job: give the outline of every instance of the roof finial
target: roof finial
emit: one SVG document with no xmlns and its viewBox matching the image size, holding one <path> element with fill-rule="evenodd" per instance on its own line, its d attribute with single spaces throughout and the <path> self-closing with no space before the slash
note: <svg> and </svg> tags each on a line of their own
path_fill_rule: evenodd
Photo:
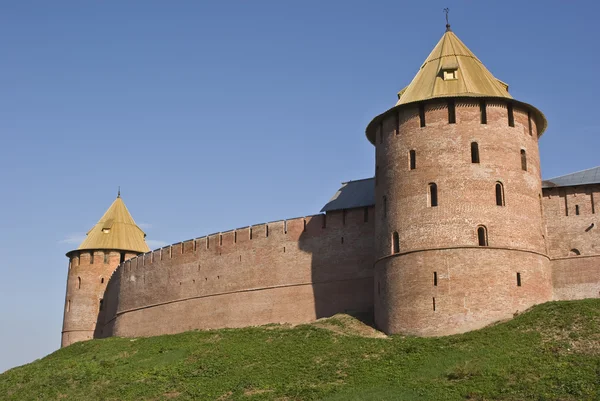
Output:
<svg viewBox="0 0 600 401">
<path fill-rule="evenodd" d="M 120 185 L 118 188 L 118 194 L 117 198 L 120 198 L 121 196 L 120 189 Z"/>
<path fill-rule="evenodd" d="M 449 8 L 444 8 L 445 15 L 446 21 L 446 32 L 451 31 L 449 21 Z"/>
</svg>

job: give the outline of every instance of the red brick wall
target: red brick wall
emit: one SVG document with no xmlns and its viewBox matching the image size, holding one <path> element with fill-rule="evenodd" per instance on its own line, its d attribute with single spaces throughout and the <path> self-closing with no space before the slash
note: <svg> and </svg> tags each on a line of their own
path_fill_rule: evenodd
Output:
<svg viewBox="0 0 600 401">
<path fill-rule="evenodd" d="M 69 253 L 69 266 L 64 311 L 63 325 L 61 346 L 67 346 L 75 342 L 93 338 L 99 313 L 100 300 L 103 296 L 109 278 L 120 262 L 120 252 L 104 250 L 89 251 L 74 251 Z M 107 263 L 103 262 L 105 253 L 109 254 Z M 126 253 L 127 258 L 136 255 L 132 253 Z M 92 264 L 91 257 L 92 251 L 94 256 Z"/>
<path fill-rule="evenodd" d="M 365 222 L 363 208 L 308 217 L 268 223 L 212 235 L 169 246 L 127 261 L 114 274 L 106 293 L 106 324 L 99 336 L 146 336 L 180 332 L 185 330 L 258 325 L 270 323 L 293 323 L 306 322 L 341 312 L 368 312 L 372 310 L 373 300 L 372 264 L 373 260 L 373 209 L 369 208 L 369 219 Z"/>
<path fill-rule="evenodd" d="M 554 287 L 554 299 L 558 300 L 567 299 L 578 299 L 594 297 L 600 297 L 600 217 L 600 185 L 587 185 L 576 187 L 546 188 L 543 193 L 543 202 L 547 233 L 549 255 L 553 258 L 552 262 Z M 579 214 L 575 213 L 579 208 Z"/>
<path fill-rule="evenodd" d="M 533 132 L 530 136 L 527 111 L 514 107 L 515 127 L 509 127 L 505 101 L 487 101 L 487 124 L 481 124 L 478 101 L 456 99 L 456 124 L 449 124 L 446 101 L 425 104 L 426 126 L 420 128 L 418 107 L 411 105 L 397 108 L 398 117 L 393 113 L 386 116 L 376 139 L 376 159 L 377 163 L 375 249 L 378 260 L 375 266 L 375 281 L 400 292 L 380 299 L 375 303 L 376 323 L 389 334 L 400 331 L 426 335 L 441 335 L 468 330 L 515 312 L 514 303 L 505 291 L 489 291 L 490 284 L 514 283 L 515 269 L 531 272 L 542 281 L 534 287 L 536 292 L 526 294 L 523 306 L 551 300 L 550 267 L 546 257 L 541 205 L 541 180 L 536 126 L 533 120 Z M 452 278 L 468 296 L 443 300 L 435 320 L 423 319 L 429 314 L 432 301 L 428 295 L 422 315 L 415 312 L 406 315 L 402 302 L 416 311 L 422 310 L 415 304 L 420 294 L 431 293 L 430 279 L 423 283 L 415 277 L 430 277 L 433 271 L 447 265 L 446 258 L 460 259 L 460 270 L 452 269 Z M 382 259 L 392 254 L 391 241 L 394 230 L 399 233 L 400 253 L 432 249 L 478 246 L 477 228 L 480 224 L 487 227 L 489 247 L 508 249 L 502 253 L 468 251 L 461 248 L 454 251 L 432 251 L 419 253 L 419 262 L 414 264 L 413 258 L 404 256 Z M 428 183 L 438 184 L 438 207 L 428 207 Z M 500 182 L 504 185 L 505 206 L 496 206 L 495 183 Z M 471 163 L 471 142 L 478 142 L 480 163 Z M 416 150 L 416 169 L 409 170 L 409 150 Z M 469 314 L 467 310 L 485 311 L 490 304 L 502 309 L 496 312 Z M 522 171 L 520 149 L 527 151 L 527 171 Z M 387 197 L 387 212 L 383 210 L 383 196 Z M 502 255 L 497 260 L 482 255 Z M 407 281 L 415 284 L 407 289 Z M 401 302 L 397 294 L 405 294 Z"/>
</svg>

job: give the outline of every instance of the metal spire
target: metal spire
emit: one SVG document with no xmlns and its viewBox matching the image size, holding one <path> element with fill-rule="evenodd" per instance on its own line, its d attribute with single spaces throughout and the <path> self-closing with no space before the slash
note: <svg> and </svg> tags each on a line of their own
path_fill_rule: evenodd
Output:
<svg viewBox="0 0 600 401">
<path fill-rule="evenodd" d="M 449 21 L 449 8 L 444 8 L 443 11 L 444 11 L 446 15 L 445 14 L 446 22 L 446 32 L 451 31 Z"/>
<path fill-rule="evenodd" d="M 121 197 L 120 186 L 118 188 L 118 194 L 117 198 L 120 198 Z"/>
</svg>

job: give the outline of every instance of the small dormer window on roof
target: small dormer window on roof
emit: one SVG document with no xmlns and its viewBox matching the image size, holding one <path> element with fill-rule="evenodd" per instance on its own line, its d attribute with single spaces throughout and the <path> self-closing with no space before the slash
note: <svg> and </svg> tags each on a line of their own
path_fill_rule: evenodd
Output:
<svg viewBox="0 0 600 401">
<path fill-rule="evenodd" d="M 453 80 L 459 79 L 458 78 L 457 72 L 458 68 L 458 64 L 456 63 L 446 63 L 442 65 L 441 70 L 444 81 Z"/>
</svg>

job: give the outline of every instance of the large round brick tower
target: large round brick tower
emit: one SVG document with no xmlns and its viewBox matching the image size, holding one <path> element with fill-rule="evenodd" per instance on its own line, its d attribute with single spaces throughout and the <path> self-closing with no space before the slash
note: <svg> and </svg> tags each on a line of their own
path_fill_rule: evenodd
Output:
<svg viewBox="0 0 600 401">
<path fill-rule="evenodd" d="M 61 346 L 67 346 L 75 342 L 93 338 L 97 320 L 102 312 L 103 296 L 109 278 L 120 263 L 127 259 L 149 250 L 144 238 L 145 234 L 135 223 L 119 194 L 117 198 L 95 226 L 87 233 L 87 237 L 77 249 L 67 253 L 69 263 Z"/>
<path fill-rule="evenodd" d="M 448 335 L 479 328 L 551 299 L 552 295 L 551 271 L 546 253 L 541 204 L 541 180 L 538 141 L 547 124 L 542 113 L 530 105 L 513 99 L 506 84 L 495 78 L 447 26 L 447 30 L 409 85 L 399 93 L 397 105 L 373 119 L 366 129 L 367 138 L 376 146 L 376 207 L 375 318 L 377 326 L 387 333 L 403 333 L 422 336 Z"/>
</svg>

